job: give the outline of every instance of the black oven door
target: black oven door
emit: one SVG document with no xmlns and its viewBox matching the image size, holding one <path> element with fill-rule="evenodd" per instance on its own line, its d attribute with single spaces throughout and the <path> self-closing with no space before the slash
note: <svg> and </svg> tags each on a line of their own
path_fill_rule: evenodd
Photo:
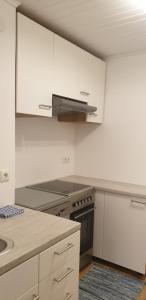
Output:
<svg viewBox="0 0 146 300">
<path fill-rule="evenodd" d="M 87 251 L 93 247 L 93 235 L 94 217 L 94 204 L 92 204 L 75 212 L 71 213 L 70 219 L 81 223 L 81 233 L 80 250 L 80 254 L 82 254 Z"/>
</svg>

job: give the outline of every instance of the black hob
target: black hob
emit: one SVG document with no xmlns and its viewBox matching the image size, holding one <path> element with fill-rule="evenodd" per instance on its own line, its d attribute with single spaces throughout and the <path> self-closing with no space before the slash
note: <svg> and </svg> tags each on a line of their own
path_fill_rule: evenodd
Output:
<svg viewBox="0 0 146 300">
<path fill-rule="evenodd" d="M 47 192 L 51 192 L 60 194 L 65 195 L 69 195 L 75 192 L 77 192 L 85 189 L 90 187 L 91 186 L 76 183 L 70 182 L 59 180 L 52 180 L 54 181 L 50 181 L 37 184 L 29 186 L 29 188 L 35 189 Z"/>
</svg>

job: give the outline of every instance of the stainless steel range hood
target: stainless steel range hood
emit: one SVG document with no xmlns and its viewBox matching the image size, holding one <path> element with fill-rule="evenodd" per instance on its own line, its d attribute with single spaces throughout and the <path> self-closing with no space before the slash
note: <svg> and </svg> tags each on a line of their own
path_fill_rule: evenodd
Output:
<svg viewBox="0 0 146 300">
<path fill-rule="evenodd" d="M 88 104 L 89 103 L 76 100 L 69 98 L 64 97 L 57 95 L 52 95 L 52 115 L 58 117 L 60 121 L 82 121 L 86 121 L 86 118 L 87 114 L 93 114 L 97 109 L 96 107 L 88 105 Z M 80 117 L 81 115 L 81 120 L 80 119 L 79 115 Z M 67 116 L 67 120 L 66 118 Z"/>
</svg>

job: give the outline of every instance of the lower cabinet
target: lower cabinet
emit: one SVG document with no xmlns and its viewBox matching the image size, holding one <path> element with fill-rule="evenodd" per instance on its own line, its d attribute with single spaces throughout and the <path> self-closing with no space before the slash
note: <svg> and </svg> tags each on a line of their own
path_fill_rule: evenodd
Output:
<svg viewBox="0 0 146 300">
<path fill-rule="evenodd" d="M 35 296 L 38 296 L 38 270 L 39 256 L 36 256 L 31 259 L 18 266 L 0 277 L 0 299 L 2 300 L 36 300 L 37 298 L 35 299 Z"/>
<path fill-rule="evenodd" d="M 40 300 L 47 300 L 51 299 L 56 300 L 78 300 L 79 298 L 78 294 L 79 286 L 79 260 L 80 246 L 79 248 L 80 242 L 80 233 L 76 232 L 60 242 L 56 244 L 40 254 L 40 263 L 39 290 Z"/>
<path fill-rule="evenodd" d="M 94 246 L 94 256 L 101 258 L 105 260 L 127 268 L 141 273 L 145 275 L 146 251 L 146 200 L 141 198 L 134 197 L 122 195 L 117 193 L 112 193 L 104 192 L 104 196 L 101 192 L 97 192 L 95 203 L 96 208 L 95 213 L 95 226 L 94 233 L 95 237 Z"/>
<path fill-rule="evenodd" d="M 19 298 L 16 300 L 39 300 L 40 299 L 39 294 L 38 288 L 38 284 L 32 288 Z"/>
<path fill-rule="evenodd" d="M 46 300 L 50 299 L 57 300 L 69 300 L 67 299 L 76 300 L 78 299 L 78 280 L 79 282 L 78 275 L 78 270 L 76 267 L 77 263 L 76 265 L 75 259 L 72 259 L 71 263 L 69 263 L 56 272 L 52 274 L 42 281 L 41 280 L 39 288 L 40 294 L 40 300 Z"/>
<path fill-rule="evenodd" d="M 32 258 L 1 276 L 0 277 L 0 300 L 70 300 L 78 300 L 79 298 L 78 294 L 79 286 L 79 263 L 80 241 L 80 232 L 78 231 L 49 248 L 38 255 Z"/>
<path fill-rule="evenodd" d="M 146 206 L 142 199 L 138 199 L 134 197 L 126 196 L 117 194 L 109 193 L 105 193 L 105 204 L 104 227 L 103 250 L 103 259 L 110 261 L 114 263 L 141 273 L 145 274 L 146 250 Z"/>
<path fill-rule="evenodd" d="M 104 204 L 105 206 L 104 198 L 105 196 L 103 191 L 100 191 L 95 193 L 95 202 L 94 219 L 94 230 L 93 247 L 93 256 L 100 258 L 102 258 L 103 242 L 103 238 L 104 220 Z"/>
<path fill-rule="evenodd" d="M 72 260 L 73 260 L 74 263 L 74 256 L 76 262 L 78 266 L 78 272 L 79 270 L 79 263 L 80 243 L 80 232 L 76 232 L 59 242 L 54 245 L 41 253 L 40 256 L 39 277 L 39 281 L 41 281 L 49 275 L 59 270 L 68 263 L 68 267 L 71 267 Z M 72 268 L 74 268 L 73 264 Z"/>
</svg>

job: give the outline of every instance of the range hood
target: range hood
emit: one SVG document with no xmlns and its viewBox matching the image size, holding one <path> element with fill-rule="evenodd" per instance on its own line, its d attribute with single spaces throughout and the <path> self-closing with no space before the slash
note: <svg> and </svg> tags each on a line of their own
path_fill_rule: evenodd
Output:
<svg viewBox="0 0 146 300">
<path fill-rule="evenodd" d="M 86 121 L 86 118 L 88 114 L 93 114 L 97 109 L 96 107 L 88 105 L 88 103 L 68 98 L 53 94 L 52 97 L 52 114 L 53 116 L 57 116 L 59 121 Z"/>
</svg>

